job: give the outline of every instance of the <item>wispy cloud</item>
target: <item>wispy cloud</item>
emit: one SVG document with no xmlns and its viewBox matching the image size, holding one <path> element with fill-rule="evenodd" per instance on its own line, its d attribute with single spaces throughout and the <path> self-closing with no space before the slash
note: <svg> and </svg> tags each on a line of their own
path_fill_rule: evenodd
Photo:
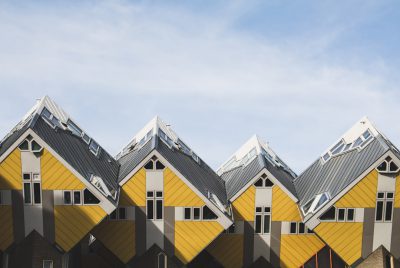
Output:
<svg viewBox="0 0 400 268">
<path fill-rule="evenodd" d="M 115 153 L 147 121 L 156 114 L 173 124 L 178 133 L 207 161 L 214 167 L 221 163 L 238 147 L 255 132 L 269 140 L 273 148 L 297 171 L 301 171 L 354 122 L 364 115 L 369 115 L 395 143 L 400 144 L 400 126 L 396 125 L 396 106 L 400 96 L 396 71 L 386 58 L 377 57 L 369 58 L 362 54 L 348 54 L 344 44 L 348 34 L 359 30 L 360 24 L 372 22 L 387 6 L 371 0 L 359 9 L 357 4 L 347 5 L 340 10 L 328 0 L 317 6 L 307 5 L 313 8 L 312 14 L 293 14 L 300 25 L 296 27 L 291 17 L 265 18 L 259 14 L 259 9 L 264 9 L 266 14 L 278 3 L 273 1 L 264 6 L 261 2 L 240 1 L 202 6 L 139 2 L 111 1 L 98 3 L 90 2 L 67 4 L 42 3 L 39 7 L 0 3 L 0 84 L 3 102 L 0 120 L 1 133 L 6 133 L 31 104 L 34 98 L 48 94 L 59 103 L 106 148 Z M 273 26 L 275 35 L 248 23 L 250 19 L 259 20 L 258 25 L 286 20 L 285 35 L 277 34 L 279 26 Z M 310 25 L 300 20 L 308 17 Z"/>
</svg>

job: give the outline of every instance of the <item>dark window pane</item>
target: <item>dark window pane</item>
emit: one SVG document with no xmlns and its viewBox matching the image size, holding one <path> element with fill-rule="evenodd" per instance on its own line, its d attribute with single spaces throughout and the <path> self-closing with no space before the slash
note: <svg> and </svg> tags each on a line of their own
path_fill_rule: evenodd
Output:
<svg viewBox="0 0 400 268">
<path fill-rule="evenodd" d="M 27 140 L 25 140 L 19 145 L 19 149 L 24 151 L 29 150 L 29 144 Z"/>
<path fill-rule="evenodd" d="M 64 204 L 68 204 L 66 205 L 72 204 L 72 200 L 71 193 L 70 191 L 65 191 L 64 194 Z"/>
<path fill-rule="evenodd" d="M 216 214 L 212 211 L 210 211 L 212 210 L 208 208 L 210 207 L 204 206 L 203 209 L 203 219 L 209 220 L 213 219 L 217 219 L 218 218 Z"/>
<path fill-rule="evenodd" d="M 378 194 L 378 198 L 384 198 L 384 193 L 383 192 L 379 192 Z"/>
<path fill-rule="evenodd" d="M 383 201 L 379 201 L 377 202 L 376 215 L 376 221 L 382 221 L 383 219 Z"/>
<path fill-rule="evenodd" d="M 257 187 L 262 187 L 263 185 L 263 179 L 261 178 L 258 180 L 257 181 L 254 185 Z"/>
<path fill-rule="evenodd" d="M 261 233 L 261 215 L 256 215 L 255 224 L 255 232 L 257 233 Z"/>
<path fill-rule="evenodd" d="M 292 234 L 296 234 L 297 232 L 296 228 L 297 230 L 297 223 L 295 222 L 291 222 L 290 225 L 290 233 Z"/>
<path fill-rule="evenodd" d="M 262 232 L 266 233 L 270 233 L 270 215 L 264 215 L 264 231 Z"/>
<path fill-rule="evenodd" d="M 31 147 L 32 151 L 37 152 L 41 150 L 42 148 L 36 141 L 32 140 L 31 145 L 32 149 Z"/>
<path fill-rule="evenodd" d="M 265 178 L 265 185 L 266 187 L 270 187 L 274 186 L 273 182 L 271 181 L 267 178 L 266 180 Z"/>
<path fill-rule="evenodd" d="M 158 255 L 158 268 L 165 268 L 166 266 L 166 257 L 165 255 L 161 253 L 161 254 Z"/>
<path fill-rule="evenodd" d="M 147 219 L 154 219 L 154 205 L 153 200 L 147 200 Z"/>
<path fill-rule="evenodd" d="M 271 210 L 271 208 L 269 207 L 264 207 L 264 212 L 270 212 Z"/>
<path fill-rule="evenodd" d="M 297 231 L 301 234 L 304 234 L 305 232 L 305 227 L 304 223 L 299 223 L 299 231 Z"/>
<path fill-rule="evenodd" d="M 163 192 L 161 191 L 157 191 L 156 193 L 156 197 L 162 197 L 163 196 Z"/>
<path fill-rule="evenodd" d="M 24 203 L 27 204 L 31 204 L 31 184 L 29 183 L 24 183 Z"/>
<path fill-rule="evenodd" d="M 185 208 L 184 211 L 184 217 L 186 220 L 190 220 L 191 218 L 191 208 Z"/>
<path fill-rule="evenodd" d="M 345 219 L 345 209 L 338 209 L 338 221 L 344 221 Z"/>
<path fill-rule="evenodd" d="M 79 191 L 74 191 L 74 204 L 81 204 L 81 192 Z"/>
<path fill-rule="evenodd" d="M 398 170 L 398 166 L 393 162 L 391 162 L 390 165 L 390 171 L 394 172 Z"/>
<path fill-rule="evenodd" d="M 387 194 L 387 198 L 390 199 L 392 199 L 394 195 L 392 192 L 388 192 Z"/>
<path fill-rule="evenodd" d="M 34 203 L 36 204 L 40 204 L 41 202 L 41 194 L 40 183 L 34 183 Z"/>
<path fill-rule="evenodd" d="M 256 207 L 256 212 L 262 212 L 262 208 L 260 207 Z"/>
<path fill-rule="evenodd" d="M 110 214 L 109 218 L 112 220 L 116 220 L 117 218 L 117 211 L 115 210 Z"/>
<path fill-rule="evenodd" d="M 150 160 L 144 167 L 144 168 L 148 170 L 152 170 L 153 168 L 153 161 Z"/>
<path fill-rule="evenodd" d="M 200 218 L 200 208 L 194 208 L 193 211 L 193 216 L 194 220 L 199 220 Z"/>
<path fill-rule="evenodd" d="M 323 214 L 320 218 L 322 220 L 335 220 L 336 218 L 336 208 L 332 206 L 332 207 Z"/>
<path fill-rule="evenodd" d="M 120 220 L 124 220 L 127 219 L 126 210 L 126 208 L 124 208 L 120 207 L 118 213 L 119 213 L 118 215 Z"/>
<path fill-rule="evenodd" d="M 163 201 L 161 200 L 156 200 L 156 219 L 162 219 L 163 217 Z"/>
<path fill-rule="evenodd" d="M 228 229 L 228 233 L 235 233 L 235 227 L 233 223 Z"/>
<path fill-rule="evenodd" d="M 148 191 L 147 193 L 147 197 L 153 197 L 154 195 L 155 194 L 151 191 Z"/>
<path fill-rule="evenodd" d="M 83 193 L 84 201 L 85 204 L 98 204 L 100 203 L 99 199 L 98 199 L 87 189 L 85 189 Z"/>
<path fill-rule="evenodd" d="M 31 174 L 29 173 L 24 173 L 23 175 L 23 179 L 26 180 L 30 180 L 31 178 Z"/>
<path fill-rule="evenodd" d="M 307 233 L 314 233 L 313 230 L 312 230 L 308 228 L 307 229 Z"/>
<path fill-rule="evenodd" d="M 379 165 L 377 169 L 380 171 L 386 171 L 387 169 L 387 164 L 385 161 L 383 162 Z"/>
<path fill-rule="evenodd" d="M 156 170 L 162 170 L 166 167 L 159 161 L 157 161 L 156 164 Z"/>
<path fill-rule="evenodd" d="M 348 209 L 347 212 L 347 220 L 349 221 L 353 221 L 354 219 L 354 211 L 355 213 L 354 209 Z"/>
<path fill-rule="evenodd" d="M 386 204 L 385 219 L 385 221 L 391 221 L 392 219 L 392 218 L 393 202 L 391 201 L 387 201 Z"/>
</svg>

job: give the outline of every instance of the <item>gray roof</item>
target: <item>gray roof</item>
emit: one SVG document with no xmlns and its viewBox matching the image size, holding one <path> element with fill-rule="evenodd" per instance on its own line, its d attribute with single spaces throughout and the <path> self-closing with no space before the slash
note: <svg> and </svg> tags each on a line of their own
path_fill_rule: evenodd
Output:
<svg viewBox="0 0 400 268">
<path fill-rule="evenodd" d="M 118 181 L 119 163 L 102 148 L 97 156 L 90 152 L 89 147 L 83 140 L 83 139 L 74 135 L 70 131 L 56 127 L 55 129 L 48 125 L 40 115 L 36 114 L 32 119 L 27 122 L 22 128 L 16 131 L 3 141 L 0 151 L 0 156 L 17 141 L 17 140 L 26 130 L 31 129 L 42 139 L 82 176 L 89 181 L 92 174 L 101 177 L 110 190 L 112 189 L 118 192 Z M 108 198 L 111 202 L 116 203 L 112 198 Z"/>
<path fill-rule="evenodd" d="M 345 153 L 332 157 L 328 162 L 324 163 L 319 158 L 296 179 L 294 183 L 300 201 L 300 205 L 304 205 L 305 203 L 316 195 L 328 191 L 332 199 L 355 180 L 384 154 L 392 148 L 387 142 L 387 140 L 380 135 L 378 135 L 365 147 L 361 150 L 354 149 Z"/>
<path fill-rule="evenodd" d="M 153 136 L 144 146 L 137 150 L 130 152 L 118 159 L 121 166 L 120 170 L 121 170 L 119 178 L 120 181 L 126 177 L 142 160 L 154 150 L 156 150 L 187 179 L 206 197 L 208 197 L 208 192 L 214 193 L 223 204 L 227 204 L 227 199 L 224 182 L 205 162 L 200 159 L 200 163 L 196 162 L 192 157 L 177 149 L 168 147 L 158 136 Z"/>
<path fill-rule="evenodd" d="M 225 172 L 221 176 L 226 183 L 227 196 L 229 200 L 230 199 L 255 177 L 259 172 L 265 168 L 288 190 L 296 197 L 296 192 L 293 183 L 294 177 L 284 169 L 277 166 L 271 164 L 265 157 L 261 155 L 257 155 L 251 162 L 244 166 L 239 166 L 229 171 Z"/>
</svg>

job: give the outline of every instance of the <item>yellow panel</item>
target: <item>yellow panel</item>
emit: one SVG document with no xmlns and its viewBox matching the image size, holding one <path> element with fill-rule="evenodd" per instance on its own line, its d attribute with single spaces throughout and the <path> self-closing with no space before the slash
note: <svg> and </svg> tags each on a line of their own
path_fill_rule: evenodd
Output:
<svg viewBox="0 0 400 268">
<path fill-rule="evenodd" d="M 14 240 L 13 231 L 12 207 L 8 205 L 0 205 L 0 251 L 4 251 L 12 244 Z"/>
<path fill-rule="evenodd" d="M 374 169 L 365 177 L 359 182 L 338 201 L 336 202 L 335 207 L 346 207 L 367 208 L 371 208 L 375 207 L 376 203 L 377 186 L 378 178 L 378 172 Z"/>
<path fill-rule="evenodd" d="M 144 168 L 142 168 L 132 176 L 122 187 L 120 201 L 120 206 L 146 206 L 146 172 Z"/>
<path fill-rule="evenodd" d="M 15 189 L 18 190 L 22 189 L 22 177 L 21 158 L 21 154 L 19 149 L 17 148 L 0 163 L 0 189 L 7 190 Z"/>
<path fill-rule="evenodd" d="M 167 167 L 164 171 L 164 188 L 165 202 L 165 206 L 201 206 L 205 205 L 204 201 L 192 190 L 177 176 Z"/>
<path fill-rule="evenodd" d="M 91 231 L 93 227 L 97 225 L 106 215 L 105 211 L 99 206 L 95 205 L 88 205 L 84 206 L 55 206 L 54 210 L 55 222 L 55 238 L 56 242 L 60 247 L 66 251 L 69 251 L 73 247 L 86 235 Z"/>
<path fill-rule="evenodd" d="M 252 185 L 236 199 L 234 200 L 232 204 L 234 217 L 235 221 L 242 221 L 240 220 L 249 221 L 254 221 L 255 199 L 255 187 Z"/>
<path fill-rule="evenodd" d="M 281 267 L 295 268 L 300 267 L 306 262 L 314 255 L 326 245 L 314 234 L 300 234 L 298 235 L 281 235 L 281 244 L 280 253 Z"/>
<path fill-rule="evenodd" d="M 363 223 L 345 222 L 321 222 L 314 230 L 329 246 L 334 251 L 349 265 L 351 265 L 361 257 L 362 245 L 362 241 Z"/>
<path fill-rule="evenodd" d="M 175 221 L 175 254 L 185 265 L 189 262 L 195 257 L 206 247 L 223 231 L 223 227 L 217 222 L 213 221 Z"/>
<path fill-rule="evenodd" d="M 400 206 L 400 176 L 398 176 L 396 177 L 395 194 L 395 199 L 394 206 L 395 208 L 399 208 Z"/>
<path fill-rule="evenodd" d="M 282 190 L 279 186 L 275 185 L 272 190 L 272 221 L 301 221 L 301 219 L 297 204 Z"/>
<path fill-rule="evenodd" d="M 135 256 L 135 221 L 104 221 L 97 225 L 92 232 L 92 234 L 120 259 L 124 263 L 126 263 Z"/>
<path fill-rule="evenodd" d="M 211 243 L 207 250 L 217 261 L 225 267 L 234 268 L 238 268 L 242 267 L 243 261 L 243 235 L 239 234 L 221 234 L 216 240 Z"/>
<path fill-rule="evenodd" d="M 80 190 L 85 188 L 85 185 L 69 170 L 48 151 L 44 149 L 43 154 L 41 157 L 41 166 L 42 190 Z"/>
</svg>

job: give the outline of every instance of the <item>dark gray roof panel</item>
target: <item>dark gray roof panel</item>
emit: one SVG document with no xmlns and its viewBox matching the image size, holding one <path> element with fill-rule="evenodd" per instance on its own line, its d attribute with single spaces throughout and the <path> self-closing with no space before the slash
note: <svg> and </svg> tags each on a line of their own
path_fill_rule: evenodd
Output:
<svg viewBox="0 0 400 268">
<path fill-rule="evenodd" d="M 319 158 L 294 181 L 294 185 L 300 201 L 301 206 L 316 195 L 323 192 L 329 192 L 332 198 L 338 194 L 346 187 L 356 179 L 385 153 L 389 150 L 389 147 L 382 136 L 378 136 L 373 140 L 369 144 L 359 152 L 357 149 L 349 151 L 343 154 L 333 157 L 327 162 L 323 164 Z"/>
</svg>

